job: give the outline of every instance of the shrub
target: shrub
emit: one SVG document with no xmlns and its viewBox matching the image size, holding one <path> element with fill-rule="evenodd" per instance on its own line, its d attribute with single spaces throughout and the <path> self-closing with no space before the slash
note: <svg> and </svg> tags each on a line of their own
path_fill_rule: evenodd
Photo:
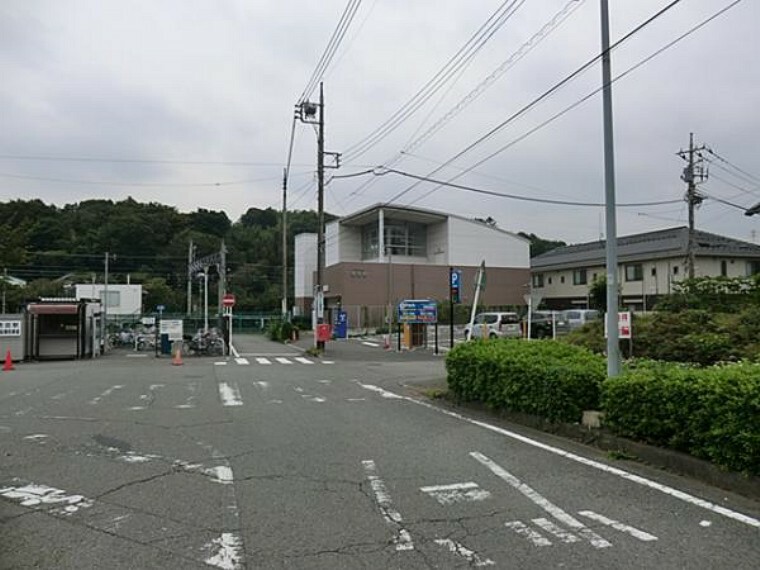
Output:
<svg viewBox="0 0 760 570">
<path fill-rule="evenodd" d="M 622 375 L 605 381 L 602 390 L 602 406 L 605 412 L 605 425 L 620 435 L 649 443 L 682 451 L 709 460 L 726 469 L 760 474 L 760 365 L 747 363 L 725 364 L 702 369 L 669 363 L 643 362 L 627 368 Z"/>
<path fill-rule="evenodd" d="M 537 415 L 552 421 L 578 422 L 584 410 L 598 408 L 600 387 L 606 373 L 605 362 L 602 358 L 584 349 L 554 341 L 527 342 L 519 339 L 503 339 L 459 344 L 447 355 L 446 364 L 449 389 L 458 399 L 480 401 L 494 408 Z"/>
</svg>

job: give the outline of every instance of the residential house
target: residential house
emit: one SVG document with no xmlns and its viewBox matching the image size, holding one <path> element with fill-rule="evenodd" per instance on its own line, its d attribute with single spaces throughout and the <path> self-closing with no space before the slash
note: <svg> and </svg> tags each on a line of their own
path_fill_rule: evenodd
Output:
<svg viewBox="0 0 760 570">
<path fill-rule="evenodd" d="M 651 309 L 661 295 L 672 293 L 674 283 L 687 277 L 687 259 L 689 236 L 688 227 L 677 227 L 618 238 L 618 277 L 621 288 L 621 305 L 632 310 Z M 545 306 L 552 309 L 585 308 L 589 302 L 589 287 L 596 278 L 606 276 L 606 241 L 596 241 L 558 248 L 533 258 L 531 262 L 532 291 L 542 296 Z M 694 230 L 695 277 L 715 276 L 736 277 L 751 275 L 760 272 L 760 246 L 750 243 L 702 231 Z"/>
</svg>

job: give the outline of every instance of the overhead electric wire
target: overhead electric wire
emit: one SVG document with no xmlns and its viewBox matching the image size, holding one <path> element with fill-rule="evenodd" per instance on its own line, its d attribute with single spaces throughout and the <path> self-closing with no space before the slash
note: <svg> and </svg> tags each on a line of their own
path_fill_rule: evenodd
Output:
<svg viewBox="0 0 760 570">
<path fill-rule="evenodd" d="M 713 156 L 722 162 L 728 165 L 734 169 L 750 179 L 754 183 L 760 183 L 760 177 L 748 172 L 737 166 L 732 163 L 718 154 L 712 149 L 706 146 L 706 151 Z"/>
<path fill-rule="evenodd" d="M 706 198 L 714 200 L 717 202 L 745 211 L 751 206 L 742 206 L 734 203 L 703 192 L 702 195 Z"/>
<path fill-rule="evenodd" d="M 0 154 L 0 160 L 39 161 L 64 162 L 118 163 L 156 164 L 177 165 L 210 165 L 215 166 L 219 165 L 226 166 L 280 166 L 277 163 L 235 161 L 190 160 L 154 159 L 118 158 L 94 157 L 71 157 L 65 156 L 31 155 Z"/>
<path fill-rule="evenodd" d="M 300 97 L 299 96 L 298 104 L 302 103 L 307 100 L 321 80 L 325 72 L 342 41 L 360 5 L 362 0 L 349 0 L 333 33 L 320 59 Z"/>
<path fill-rule="evenodd" d="M 603 52 L 589 60 L 550 88 L 494 127 L 446 161 L 439 167 L 428 173 L 428 176 L 435 174 L 451 163 L 460 158 L 496 134 L 529 111 L 541 102 L 549 97 L 587 70 L 604 56 L 607 52 Z M 683 0 L 673 0 L 669 4 L 657 12 L 611 45 L 608 50 L 610 52 L 621 45 L 633 36 L 681 2 Z M 417 186 L 419 182 L 403 190 L 388 201 L 394 202 Z M 500 150 L 476 164 L 473 168 L 492 158 L 502 150 Z M 456 179 L 465 173 L 461 173 L 451 180 Z M 742 0 L 736 0 L 737 3 Z"/>
<path fill-rule="evenodd" d="M 417 135 L 420 129 L 415 132 L 402 150 L 382 163 L 388 166 L 395 166 L 411 150 L 419 146 L 431 137 L 474 101 L 520 60 L 545 39 L 567 19 L 575 9 L 581 5 L 586 0 L 569 0 L 566 5 L 556 13 L 535 33 L 473 89 L 443 115 L 421 135 Z M 377 178 L 371 178 L 350 193 L 353 198 L 362 194 L 364 190 L 376 182 Z"/>
<path fill-rule="evenodd" d="M 411 116 L 438 91 L 464 66 L 475 56 L 490 39 L 522 5 L 526 0 L 505 0 L 497 9 L 449 60 L 437 71 L 435 75 L 406 102 L 377 128 L 355 144 L 346 149 L 344 156 L 347 161 L 353 160 L 366 152 L 387 136 Z"/>
<path fill-rule="evenodd" d="M 382 176 L 388 173 L 392 173 L 426 182 L 431 182 L 439 185 L 485 195 L 503 198 L 525 201 L 549 204 L 588 207 L 604 207 L 605 203 L 559 200 L 518 195 L 487 190 L 465 185 L 457 184 L 447 181 L 430 178 L 426 176 L 421 176 L 395 169 L 385 168 L 381 171 L 376 171 L 372 173 L 377 176 Z M 645 202 L 627 203 L 621 203 L 617 205 L 620 207 L 632 207 L 653 206 L 680 203 L 683 200 L 679 199 Z"/>
<path fill-rule="evenodd" d="M 713 172 L 709 175 L 711 179 L 719 180 L 721 182 L 731 187 L 740 191 L 744 194 L 755 195 L 760 195 L 760 191 L 756 190 L 752 190 L 736 184 L 719 176 Z"/>
<path fill-rule="evenodd" d="M 574 103 L 542 122 L 519 137 L 513 140 L 448 180 L 454 180 L 471 171 L 554 121 L 593 97 L 604 89 L 606 85 L 602 85 Z M 743 0 L 736 0 L 699 23 L 612 79 L 610 83 L 614 83 L 628 75 L 703 27 L 736 5 Z M 660 11 L 640 26 L 616 42 L 610 49 L 613 49 L 637 30 L 664 12 Z M 428 175 L 435 174 L 464 153 L 459 154 L 443 163 L 440 167 L 432 171 Z M 421 183 L 411 185 L 395 196 L 389 201 L 393 202 Z M 438 188 L 435 188 L 409 203 L 413 204 L 435 192 Z M 535 100 L 528 105 L 534 105 Z M 674 5 L 671 3 L 666 9 Z M 539 97 L 545 97 L 545 93 Z"/>
<path fill-rule="evenodd" d="M 159 183 L 136 183 L 109 181 L 97 181 L 61 178 L 12 174 L 10 173 L 0 173 L 0 177 L 16 179 L 33 180 L 62 183 L 88 185 L 128 187 L 216 187 L 240 185 L 257 182 L 276 180 L 280 177 L 269 177 L 254 179 L 232 181 L 214 182 L 192 183 L 173 183 L 169 182 Z"/>
</svg>

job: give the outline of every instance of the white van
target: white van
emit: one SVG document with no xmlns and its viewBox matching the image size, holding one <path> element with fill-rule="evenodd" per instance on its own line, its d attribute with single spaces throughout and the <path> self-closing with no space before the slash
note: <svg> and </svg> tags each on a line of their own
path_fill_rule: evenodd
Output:
<svg viewBox="0 0 760 570">
<path fill-rule="evenodd" d="M 477 314 L 475 318 L 470 338 L 522 337 L 522 332 L 518 315 L 513 312 L 486 312 Z M 465 339 L 468 336 L 469 324 L 465 329 Z"/>
<path fill-rule="evenodd" d="M 561 318 L 566 324 L 568 330 L 575 330 L 592 321 L 598 320 L 601 316 L 600 312 L 597 310 L 581 309 L 573 309 L 571 310 L 566 310 L 561 313 Z"/>
</svg>

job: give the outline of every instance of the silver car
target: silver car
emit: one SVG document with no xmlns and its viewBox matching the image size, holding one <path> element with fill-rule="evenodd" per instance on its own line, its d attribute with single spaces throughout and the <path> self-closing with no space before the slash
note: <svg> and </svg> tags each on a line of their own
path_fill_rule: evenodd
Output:
<svg viewBox="0 0 760 570">
<path fill-rule="evenodd" d="M 566 310 L 561 313 L 561 319 L 566 325 L 568 330 L 574 330 L 579 328 L 588 323 L 599 319 L 602 316 L 598 310 L 582 309 L 573 309 L 571 310 Z"/>
<path fill-rule="evenodd" d="M 475 317 L 470 338 L 522 337 L 522 331 L 517 313 L 511 312 L 486 312 L 477 314 Z M 465 329 L 465 337 L 467 337 L 469 329 L 469 324 Z"/>
</svg>

